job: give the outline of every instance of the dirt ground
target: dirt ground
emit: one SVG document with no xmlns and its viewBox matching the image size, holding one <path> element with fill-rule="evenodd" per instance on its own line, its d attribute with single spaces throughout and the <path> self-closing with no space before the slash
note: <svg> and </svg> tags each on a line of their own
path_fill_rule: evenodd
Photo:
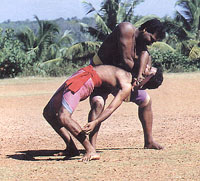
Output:
<svg viewBox="0 0 200 181">
<path fill-rule="evenodd" d="M 200 73 L 188 73 L 186 74 L 164 74 L 165 79 L 162 86 L 158 89 L 148 91 L 152 98 L 154 117 L 153 134 L 155 141 L 164 146 L 164 150 L 159 151 L 143 149 L 143 133 L 141 125 L 137 115 L 137 106 L 131 103 L 125 103 L 107 120 L 103 124 L 100 131 L 98 139 L 97 149 L 101 156 L 101 160 L 84 163 L 78 162 L 81 156 L 74 157 L 69 160 L 65 160 L 64 157 L 53 156 L 54 153 L 60 150 L 65 149 L 65 145 L 61 139 L 44 119 L 42 113 L 43 108 L 56 89 L 66 78 L 28 78 L 8 79 L 0 81 L 0 181 L 33 180 L 68 180 L 73 181 L 96 180 L 103 181 L 116 180 L 147 181 L 155 180 L 159 181 L 178 180 L 200 180 L 200 107 L 200 99 L 199 95 L 200 91 Z M 88 99 L 80 103 L 73 117 L 83 126 L 86 122 L 89 109 Z M 78 147 L 83 154 L 83 147 L 76 141 Z"/>
</svg>

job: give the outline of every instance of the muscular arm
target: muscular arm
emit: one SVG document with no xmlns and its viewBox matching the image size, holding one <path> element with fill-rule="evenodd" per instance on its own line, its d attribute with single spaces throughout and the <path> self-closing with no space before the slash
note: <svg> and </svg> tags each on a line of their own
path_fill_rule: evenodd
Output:
<svg viewBox="0 0 200 181">
<path fill-rule="evenodd" d="M 148 64 L 151 68 L 151 57 L 150 57 L 148 52 L 146 51 L 142 51 L 139 57 L 140 64 L 139 68 L 138 77 L 137 77 L 139 80 L 143 78 L 143 76 L 142 76 L 144 73 L 147 66 Z"/>
<path fill-rule="evenodd" d="M 121 23 L 119 26 L 119 39 L 118 44 L 120 52 L 120 57 L 121 61 L 124 65 L 126 70 L 131 71 L 134 65 L 134 61 L 132 57 L 132 51 L 134 44 L 134 34 L 135 30 L 131 24 L 129 23 Z"/>
<path fill-rule="evenodd" d="M 83 129 L 86 133 L 90 133 L 97 125 L 105 120 L 121 105 L 124 100 L 130 93 L 132 88 L 131 81 L 132 77 L 131 76 L 127 77 L 125 76 L 121 76 L 119 73 L 118 77 L 118 81 L 120 85 L 121 89 L 119 90 L 117 94 L 105 110 L 99 115 L 97 119 L 85 125 Z"/>
<path fill-rule="evenodd" d="M 108 118 L 122 103 L 125 98 L 129 95 L 131 88 L 126 88 L 119 90 L 119 92 L 118 93 L 108 106 L 100 115 L 96 120 L 97 124 L 101 123 L 102 122 Z"/>
<path fill-rule="evenodd" d="M 138 51 L 139 49 L 138 58 L 139 63 L 137 79 L 140 81 L 144 80 L 142 75 L 144 72 L 148 64 L 152 65 L 151 64 L 151 59 L 148 52 L 145 44 L 136 44 L 135 35 L 135 28 L 129 23 L 121 23 L 119 26 L 119 45 L 121 58 L 121 62 L 122 62 L 129 68 L 124 68 L 132 73 L 133 68 L 135 63 L 133 57 L 135 57 L 136 51 L 136 47 L 134 46 L 138 46 L 137 49 Z"/>
</svg>

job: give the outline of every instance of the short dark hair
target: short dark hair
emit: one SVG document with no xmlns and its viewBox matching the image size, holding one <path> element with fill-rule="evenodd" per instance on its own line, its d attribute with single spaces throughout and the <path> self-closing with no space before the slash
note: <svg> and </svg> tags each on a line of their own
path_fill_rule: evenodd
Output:
<svg viewBox="0 0 200 181">
<path fill-rule="evenodd" d="M 151 77 L 149 81 L 143 85 L 142 89 L 155 89 L 157 88 L 162 84 L 163 80 L 163 71 L 161 67 L 157 67 L 157 71 L 155 75 Z"/>
<path fill-rule="evenodd" d="M 149 20 L 142 24 L 139 28 L 139 30 L 143 30 L 146 29 L 146 31 L 150 33 L 154 33 L 157 32 L 157 34 L 158 38 L 162 40 L 163 39 L 165 38 L 165 29 L 163 23 L 162 23 L 157 19 L 156 18 L 154 19 Z"/>
</svg>

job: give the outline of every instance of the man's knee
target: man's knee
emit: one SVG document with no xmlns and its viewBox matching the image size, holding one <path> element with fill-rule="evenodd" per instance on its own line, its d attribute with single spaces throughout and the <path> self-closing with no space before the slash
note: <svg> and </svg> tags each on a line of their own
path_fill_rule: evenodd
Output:
<svg viewBox="0 0 200 181">
<path fill-rule="evenodd" d="M 139 108 L 143 108 L 149 106 L 147 107 L 151 107 L 152 102 L 150 97 L 147 93 L 147 95 L 145 99 L 139 106 Z"/>
<path fill-rule="evenodd" d="M 104 97 L 98 96 L 93 97 L 90 101 L 91 107 L 93 109 L 95 109 L 102 110 L 104 107 L 105 102 L 103 98 Z"/>
<path fill-rule="evenodd" d="M 59 123 L 63 126 L 65 126 L 69 125 L 69 121 L 71 118 L 71 114 L 63 107 L 61 107 L 58 113 L 58 119 Z"/>
<path fill-rule="evenodd" d="M 50 113 L 49 104 L 47 104 L 43 110 L 43 116 L 47 121 L 49 119 L 50 115 Z"/>
</svg>

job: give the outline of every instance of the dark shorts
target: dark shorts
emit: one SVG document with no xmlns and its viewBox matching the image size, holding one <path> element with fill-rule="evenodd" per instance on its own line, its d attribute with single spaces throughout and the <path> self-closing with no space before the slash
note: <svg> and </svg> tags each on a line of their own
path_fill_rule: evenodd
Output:
<svg viewBox="0 0 200 181">
<path fill-rule="evenodd" d="M 138 105 L 141 105 L 146 99 L 148 95 L 146 91 L 144 90 L 138 90 L 136 91 L 132 91 L 130 97 L 128 101 L 127 100 L 124 102 L 133 102 Z M 104 101 L 105 100 L 107 99 L 109 94 L 112 94 L 114 96 L 117 94 L 118 90 L 119 89 L 107 89 L 106 87 L 106 89 L 102 87 L 97 87 L 99 88 L 95 88 L 90 97 L 91 98 L 96 97 L 94 96 L 99 96 L 103 97 Z"/>
</svg>

